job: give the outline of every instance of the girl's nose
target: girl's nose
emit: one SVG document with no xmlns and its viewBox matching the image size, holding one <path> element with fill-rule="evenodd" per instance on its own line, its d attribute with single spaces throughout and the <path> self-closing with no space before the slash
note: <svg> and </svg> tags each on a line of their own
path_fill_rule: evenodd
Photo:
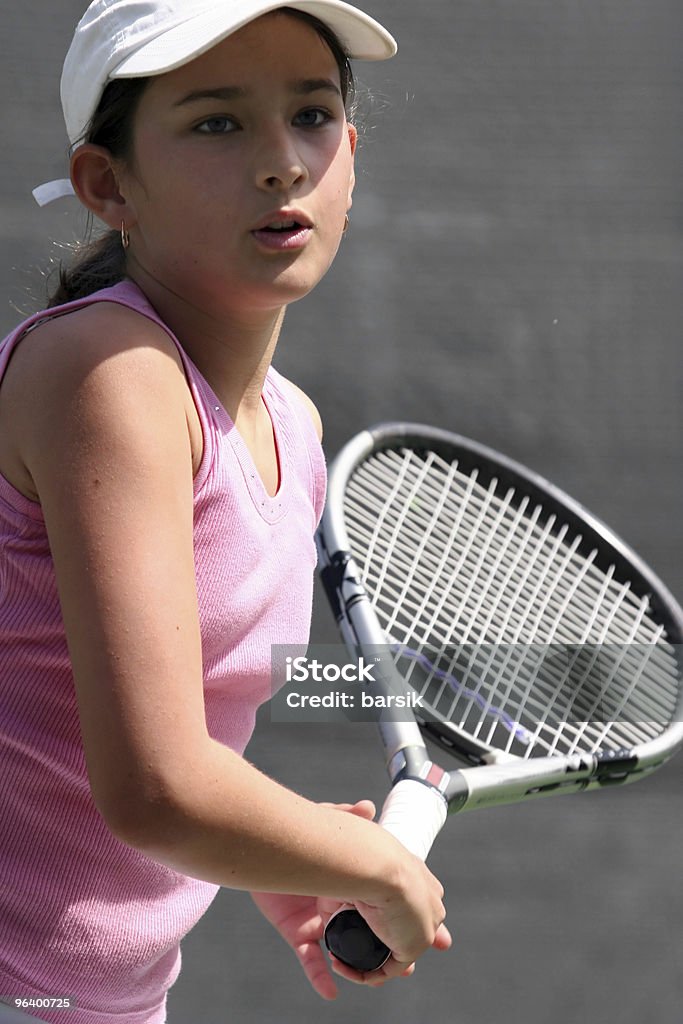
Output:
<svg viewBox="0 0 683 1024">
<path fill-rule="evenodd" d="M 271 132 L 262 147 L 256 161 L 256 177 L 258 186 L 269 191 L 288 190 L 305 181 L 308 176 L 307 169 L 289 132 L 281 128 L 279 130 Z"/>
</svg>

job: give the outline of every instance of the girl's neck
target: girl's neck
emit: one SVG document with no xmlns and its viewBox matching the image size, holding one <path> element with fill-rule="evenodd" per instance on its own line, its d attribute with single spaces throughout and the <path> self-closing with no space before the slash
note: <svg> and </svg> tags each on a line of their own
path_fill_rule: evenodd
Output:
<svg viewBox="0 0 683 1024">
<path fill-rule="evenodd" d="M 140 287 L 161 318 L 173 332 L 194 364 L 210 385 L 233 420 L 260 415 L 261 395 L 266 375 L 272 361 L 286 310 L 285 306 L 276 309 L 215 315 L 171 291 L 135 266 L 129 268 L 129 277 Z"/>
</svg>

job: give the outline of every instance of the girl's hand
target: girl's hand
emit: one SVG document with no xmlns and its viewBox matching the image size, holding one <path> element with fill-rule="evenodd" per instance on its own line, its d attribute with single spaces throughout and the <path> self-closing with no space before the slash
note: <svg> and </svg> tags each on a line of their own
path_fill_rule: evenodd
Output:
<svg viewBox="0 0 683 1024">
<path fill-rule="evenodd" d="M 337 997 L 337 987 L 330 972 L 327 960 L 321 948 L 325 924 L 331 913 L 340 905 L 336 902 L 319 900 L 315 897 L 266 893 L 252 893 L 252 898 L 263 915 L 276 929 L 296 954 L 312 987 L 323 999 L 331 1000 Z M 325 805 L 370 820 L 374 819 L 375 809 L 371 801 L 366 800 L 353 804 Z"/>
<path fill-rule="evenodd" d="M 415 969 L 415 962 L 405 963 L 395 960 L 393 956 L 380 968 L 374 971 L 365 973 L 358 972 L 335 958 L 331 956 L 331 968 L 339 976 L 349 981 L 373 987 L 380 987 L 387 981 L 394 978 L 411 976 Z M 438 928 L 432 945 L 434 949 L 444 951 L 450 949 L 452 942 L 451 936 L 445 925 L 441 924 Z M 325 923 L 339 905 L 328 901 L 318 901 Z"/>
<path fill-rule="evenodd" d="M 331 968 L 337 975 L 355 983 L 379 987 L 391 978 L 411 976 L 415 969 L 415 962 L 402 962 L 392 957 L 378 970 L 365 973 L 357 971 L 331 956 Z M 365 904 L 357 903 L 357 908 L 373 927 L 384 932 L 388 924 L 393 932 L 400 934 L 404 927 L 405 909 L 392 912 Z M 431 948 L 443 951 L 448 950 L 452 944 L 452 937 L 443 922 L 437 928 Z M 368 800 L 355 805 L 331 805 L 357 814 L 370 820 L 374 817 L 374 807 Z M 323 918 L 323 932 L 329 918 L 340 908 L 339 902 L 328 899 L 318 899 L 318 908 Z M 438 884 L 421 862 L 414 858 L 414 865 L 420 875 L 426 872 L 432 883 Z M 390 948 L 396 948 L 389 943 Z"/>
<path fill-rule="evenodd" d="M 338 901 L 311 897 L 261 893 L 252 893 L 252 898 L 263 914 L 273 925 L 295 952 L 312 986 L 322 998 L 330 1000 L 337 997 L 337 987 L 330 973 L 328 962 L 321 947 L 325 926 L 330 917 L 341 905 Z M 415 963 L 401 963 L 392 958 L 379 970 L 363 974 L 354 970 L 332 957 L 330 966 L 337 975 L 355 983 L 377 988 L 391 978 L 411 976 L 415 968 Z M 324 805 L 370 820 L 374 819 L 375 809 L 371 801 L 364 800 L 354 804 Z M 437 930 L 432 947 L 443 951 L 451 947 L 451 937 L 443 923 Z M 371 917 L 374 908 L 363 906 L 363 910 Z"/>
</svg>

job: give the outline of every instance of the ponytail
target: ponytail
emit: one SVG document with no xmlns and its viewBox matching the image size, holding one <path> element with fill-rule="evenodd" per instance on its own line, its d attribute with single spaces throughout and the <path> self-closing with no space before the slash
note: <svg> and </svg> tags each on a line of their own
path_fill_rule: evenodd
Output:
<svg viewBox="0 0 683 1024">
<path fill-rule="evenodd" d="M 122 280 L 126 274 L 126 257 L 121 241 L 120 231 L 111 230 L 97 238 L 74 246 L 75 258 L 70 266 L 59 265 L 59 284 L 50 295 L 48 308 L 67 303 L 83 298 L 98 290 L 112 286 Z"/>
</svg>

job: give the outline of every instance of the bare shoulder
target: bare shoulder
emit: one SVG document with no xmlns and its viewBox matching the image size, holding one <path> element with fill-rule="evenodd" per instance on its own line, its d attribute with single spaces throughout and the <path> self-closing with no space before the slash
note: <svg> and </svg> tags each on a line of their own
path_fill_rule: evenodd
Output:
<svg viewBox="0 0 683 1024">
<path fill-rule="evenodd" d="M 29 498 L 37 497 L 28 463 L 37 451 L 48 457 L 51 444 L 56 444 L 66 422 L 88 431 L 93 439 L 96 420 L 107 431 L 137 411 L 133 422 L 142 424 L 145 409 L 158 409 L 162 415 L 186 415 L 189 398 L 180 356 L 172 340 L 161 327 L 135 311 L 116 303 L 99 302 L 40 323 L 22 339 L 12 356 L 2 383 L 0 410 L 0 469 Z M 162 393 L 165 402 L 157 401 Z"/>
<path fill-rule="evenodd" d="M 148 362 L 156 362 L 157 369 L 166 360 L 178 367 L 182 367 L 176 348 L 168 335 L 160 326 L 134 310 L 114 302 L 97 302 L 74 311 L 47 319 L 36 326 L 23 338 L 13 354 L 3 387 L 10 393 L 18 386 L 31 383 L 49 392 L 53 373 L 61 380 L 74 372 L 81 375 L 89 370 L 118 356 L 139 363 L 141 367 Z"/>
<path fill-rule="evenodd" d="M 322 441 L 323 427 L 320 414 L 316 406 L 310 397 L 299 387 L 287 378 L 283 378 L 289 386 L 303 402 L 307 409 L 310 415 L 319 440 Z"/>
</svg>

